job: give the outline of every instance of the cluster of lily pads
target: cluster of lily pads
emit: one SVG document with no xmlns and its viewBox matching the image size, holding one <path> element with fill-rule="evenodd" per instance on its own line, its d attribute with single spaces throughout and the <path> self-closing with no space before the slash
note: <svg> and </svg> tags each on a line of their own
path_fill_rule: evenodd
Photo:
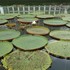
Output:
<svg viewBox="0 0 70 70">
<path fill-rule="evenodd" d="M 70 30 L 58 30 L 54 29 L 52 32 L 48 27 L 45 27 L 45 25 L 47 26 L 52 27 L 50 26 L 55 27 L 60 27 L 67 26 L 69 29 L 70 25 L 69 19 L 66 18 L 66 17 L 68 17 L 63 14 L 59 16 L 55 15 L 57 16 L 49 15 L 44 15 L 43 13 L 39 14 L 32 13 L 27 15 L 13 14 L 13 15 L 11 14 L 1 15 L 0 20 L 1 18 L 0 22 L 1 20 L 0 24 L 4 25 L 6 23 L 13 18 L 15 18 L 17 15 L 17 21 L 19 22 L 15 24 L 23 24 L 20 26 L 24 26 L 22 25 L 26 24 L 26 28 L 25 29 L 25 30 L 27 34 L 21 34 L 20 30 L 16 29 L 18 30 L 12 29 L 1 29 L 0 32 L 0 57 L 4 57 L 3 58 L 1 61 L 4 67 L 8 70 L 44 70 L 48 69 L 51 65 L 53 63 L 51 58 L 49 54 L 51 54 L 57 57 L 58 55 L 58 57 L 67 58 L 65 59 L 70 58 L 70 51 L 69 53 L 70 47 Z M 35 21 L 37 23 L 41 23 L 37 21 L 39 21 L 39 19 L 43 19 L 45 21 L 41 22 L 44 24 L 44 26 L 38 25 L 32 25 L 32 22 Z M 51 37 L 55 39 L 53 40 L 55 40 L 57 41 L 49 42 L 48 38 L 44 37 L 47 35 Z M 47 51 L 45 51 L 41 49 L 45 49 Z M 64 20 L 65 18 L 67 19 L 65 20 Z M 27 25 L 29 25 L 31 26 L 27 26 Z M 23 33 L 23 30 L 22 31 Z"/>
</svg>

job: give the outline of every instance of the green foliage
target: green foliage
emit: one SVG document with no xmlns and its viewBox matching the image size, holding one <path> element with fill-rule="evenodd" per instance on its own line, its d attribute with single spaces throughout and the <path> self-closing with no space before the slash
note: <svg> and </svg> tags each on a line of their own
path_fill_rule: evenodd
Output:
<svg viewBox="0 0 70 70">
<path fill-rule="evenodd" d="M 22 5 L 20 4 L 25 5 L 41 5 L 54 4 L 54 3 L 57 4 L 63 4 L 70 3 L 70 0 L 0 0 L 0 5 Z"/>
</svg>

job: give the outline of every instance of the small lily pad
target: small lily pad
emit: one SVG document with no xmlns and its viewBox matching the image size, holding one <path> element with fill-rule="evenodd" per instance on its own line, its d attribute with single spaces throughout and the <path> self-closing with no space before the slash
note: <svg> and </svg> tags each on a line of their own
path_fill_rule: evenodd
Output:
<svg viewBox="0 0 70 70">
<path fill-rule="evenodd" d="M 2 25 L 8 22 L 7 20 L 1 20 L 0 18 L 0 25 Z"/>
<path fill-rule="evenodd" d="M 68 30 L 55 30 L 50 32 L 50 36 L 57 39 L 66 40 L 70 40 L 70 31 Z"/>
<path fill-rule="evenodd" d="M 51 31 L 47 28 L 42 26 L 34 26 L 27 28 L 27 30 L 26 31 L 31 34 L 41 35 L 45 35 L 49 33 Z"/>
<path fill-rule="evenodd" d="M 20 32 L 12 29 L 2 29 L 4 30 L 0 30 L 0 40 L 10 40 L 19 36 L 20 34 Z"/>
<path fill-rule="evenodd" d="M 9 42 L 5 41 L 4 42 L 0 41 L 0 57 L 1 57 L 7 54 L 13 49 L 13 45 Z"/>
</svg>

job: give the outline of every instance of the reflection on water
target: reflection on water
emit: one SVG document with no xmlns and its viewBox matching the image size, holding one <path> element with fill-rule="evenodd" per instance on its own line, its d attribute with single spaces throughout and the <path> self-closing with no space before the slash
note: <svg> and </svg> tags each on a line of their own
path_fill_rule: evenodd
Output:
<svg viewBox="0 0 70 70">
<path fill-rule="evenodd" d="M 70 70 L 70 60 L 62 59 L 51 56 L 53 62 L 51 68 L 47 69 L 50 70 Z"/>
</svg>

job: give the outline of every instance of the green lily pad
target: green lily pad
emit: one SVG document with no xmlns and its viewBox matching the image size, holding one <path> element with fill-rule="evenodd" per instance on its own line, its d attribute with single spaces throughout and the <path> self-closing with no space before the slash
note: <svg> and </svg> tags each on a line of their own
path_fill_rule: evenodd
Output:
<svg viewBox="0 0 70 70">
<path fill-rule="evenodd" d="M 7 20 L 0 20 L 0 25 L 4 24 L 8 22 Z"/>
<path fill-rule="evenodd" d="M 70 23 L 67 23 L 66 26 L 69 27 L 70 27 Z"/>
<path fill-rule="evenodd" d="M 0 57 L 1 57 L 7 54 L 13 49 L 13 45 L 9 42 L 6 41 L 2 42 L 0 40 Z"/>
<path fill-rule="evenodd" d="M 49 15 L 45 14 L 47 15 L 37 15 L 37 18 L 43 18 L 41 19 L 50 18 L 54 18 L 54 16 L 53 15 Z"/>
<path fill-rule="evenodd" d="M 27 28 L 27 30 L 26 31 L 31 34 L 41 35 L 45 35 L 49 33 L 51 31 L 47 28 L 42 26 L 35 26 Z"/>
<path fill-rule="evenodd" d="M 65 25 L 67 22 L 60 19 L 47 19 L 49 20 L 44 20 L 44 24 L 52 26 L 58 26 Z"/>
<path fill-rule="evenodd" d="M 50 32 L 50 36 L 57 39 L 66 40 L 70 40 L 70 31 L 68 30 L 55 30 Z"/>
<path fill-rule="evenodd" d="M 65 16 L 67 17 L 63 17 L 61 18 L 65 21 L 70 21 L 70 16 Z"/>
<path fill-rule="evenodd" d="M 66 14 L 62 13 L 64 14 L 56 14 L 55 17 L 61 17 L 59 18 L 70 16 L 70 14 Z"/>
<path fill-rule="evenodd" d="M 0 40 L 10 40 L 19 36 L 20 34 L 20 32 L 12 29 L 7 29 L 3 30 L 0 30 Z"/>
<path fill-rule="evenodd" d="M 36 11 L 34 12 L 29 13 L 36 16 L 37 15 L 44 15 L 44 11 Z"/>
<path fill-rule="evenodd" d="M 68 41 L 57 41 L 55 42 L 50 43 L 46 46 L 46 50 L 50 53 L 56 56 L 59 56 L 65 58 L 70 58 L 70 42 Z"/>
<path fill-rule="evenodd" d="M 44 47 L 48 42 L 48 41 L 45 37 L 41 36 L 37 36 L 27 35 L 25 36 L 24 35 L 20 36 L 20 37 L 13 40 L 12 43 L 17 47 L 24 50 L 32 50 Z"/>
<path fill-rule="evenodd" d="M 17 16 L 19 18 L 34 18 L 36 16 L 28 14 L 26 14 Z"/>
<path fill-rule="evenodd" d="M 8 16 L 12 16 L 16 17 L 20 15 L 19 13 L 12 13 L 8 14 L 4 14 Z"/>
<path fill-rule="evenodd" d="M 12 19 L 16 16 L 13 15 L 0 15 L 0 19 L 8 19 L 6 20 Z"/>
<path fill-rule="evenodd" d="M 22 19 L 18 19 L 19 22 L 24 23 L 32 23 L 34 21 L 38 21 L 38 19 L 36 18 L 24 18 Z"/>
<path fill-rule="evenodd" d="M 52 61 L 50 57 L 46 52 L 42 51 L 26 52 L 24 52 L 22 51 L 17 50 L 12 53 L 8 55 L 8 58 L 7 56 L 2 60 L 3 66 L 7 68 L 7 69 L 16 70 L 44 70 L 48 69 L 51 65 Z M 6 64 L 6 65 L 5 66 L 5 64 Z"/>
</svg>

